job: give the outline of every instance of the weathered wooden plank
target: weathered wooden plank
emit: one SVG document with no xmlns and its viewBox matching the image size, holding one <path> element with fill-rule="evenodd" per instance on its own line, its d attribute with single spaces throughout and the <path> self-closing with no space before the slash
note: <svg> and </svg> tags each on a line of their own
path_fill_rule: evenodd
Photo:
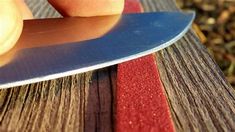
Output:
<svg viewBox="0 0 235 132">
<path fill-rule="evenodd" d="M 114 129 L 114 119 L 113 100 L 114 102 L 113 87 L 114 83 L 116 82 L 115 69 L 112 70 L 111 67 L 110 68 L 106 68 L 93 72 L 93 75 L 91 79 L 92 83 L 91 83 L 89 92 L 88 96 L 87 105 L 85 112 L 85 117 L 86 115 L 85 122 L 85 131 L 89 131 L 87 132 L 94 131 L 106 132 L 113 131 Z M 113 82 L 111 78 L 115 80 Z"/>
<path fill-rule="evenodd" d="M 220 69 L 208 53 L 206 49 L 199 41 L 191 30 L 188 34 L 174 45 L 161 51 L 156 54 L 157 58 L 157 62 L 159 69 L 162 81 L 165 87 L 166 93 L 168 96 L 168 101 L 171 108 L 171 112 L 174 119 L 175 124 L 177 131 L 235 131 L 235 92 L 233 88 L 229 85 Z M 172 10 L 170 11 L 178 10 L 175 4 L 172 0 L 142 0 L 146 11 L 153 11 L 151 10 L 159 11 Z"/>
<path fill-rule="evenodd" d="M 1 112 L 0 113 L 1 120 L 0 130 L 9 131 L 17 130 L 22 131 L 32 131 L 39 130 L 43 131 L 62 130 L 78 130 L 83 131 L 85 127 L 84 121 L 85 119 L 85 109 L 87 97 L 89 99 L 88 93 L 89 89 L 88 84 L 91 73 L 87 73 L 85 74 L 77 75 L 49 81 L 15 88 L 9 89 L 0 90 L 0 101 L 1 99 L 0 108 Z"/>
<path fill-rule="evenodd" d="M 86 130 L 97 131 L 105 130 L 110 131 L 114 129 L 114 125 L 115 107 L 116 67 L 105 68 L 105 69 L 72 76 L 25 86 L 9 89 L 0 90 L 0 131 L 13 130 L 23 131 L 40 130 L 67 130 L 82 131 Z M 171 112 L 177 131 L 235 131 L 235 92 L 225 80 L 224 76 L 219 68 L 211 58 L 205 49 L 191 31 L 182 39 L 174 45 L 157 53 L 157 62 L 162 81 L 165 87 L 168 98 L 168 102 L 171 108 Z M 59 14 L 46 4 L 44 0 L 26 0 L 32 9 L 37 18 L 52 17 L 59 17 Z M 146 11 L 171 10 L 178 10 L 172 0 L 142 0 L 144 6 Z M 107 124 L 99 123 L 104 120 Z"/>
</svg>

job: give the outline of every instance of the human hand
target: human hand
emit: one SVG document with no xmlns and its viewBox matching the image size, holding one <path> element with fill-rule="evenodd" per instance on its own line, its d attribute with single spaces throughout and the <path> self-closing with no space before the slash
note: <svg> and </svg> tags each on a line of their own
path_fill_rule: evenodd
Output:
<svg viewBox="0 0 235 132">
<path fill-rule="evenodd" d="M 24 0 L 4 0 L 0 2 L 0 55 L 4 54 L 5 53 L 11 49 L 16 43 L 19 38 L 22 31 L 23 25 L 23 20 L 26 19 L 32 19 L 33 17 L 31 12 L 27 6 L 24 2 Z M 81 16 L 85 17 L 94 16 L 99 16 L 106 15 L 119 14 L 122 12 L 124 5 L 124 0 L 48 0 L 51 5 L 55 7 L 63 16 Z"/>
</svg>

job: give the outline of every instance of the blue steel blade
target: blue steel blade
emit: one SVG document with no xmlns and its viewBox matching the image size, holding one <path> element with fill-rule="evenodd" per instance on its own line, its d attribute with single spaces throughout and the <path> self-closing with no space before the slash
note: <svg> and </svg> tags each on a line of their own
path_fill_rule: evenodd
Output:
<svg viewBox="0 0 235 132">
<path fill-rule="evenodd" d="M 123 15 L 119 23 L 107 34 L 101 38 L 79 42 L 45 47 L 31 48 L 22 50 L 17 53 L 17 57 L 8 64 L 0 67 L 0 88 L 5 88 L 43 81 L 57 78 L 85 72 L 113 65 L 150 54 L 169 46 L 181 38 L 189 29 L 195 16 L 195 13 L 165 12 L 159 12 L 155 13 L 151 13 L 135 14 Z"/>
</svg>

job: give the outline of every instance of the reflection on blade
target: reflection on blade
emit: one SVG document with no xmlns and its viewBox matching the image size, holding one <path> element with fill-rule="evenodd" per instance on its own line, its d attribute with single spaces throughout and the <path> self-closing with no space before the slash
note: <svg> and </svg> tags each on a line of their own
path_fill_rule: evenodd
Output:
<svg viewBox="0 0 235 132">
<path fill-rule="evenodd" d="M 24 26 L 23 31 L 20 38 L 14 48 L 9 51 L 10 52 L 3 54 L 5 55 L 0 55 L 0 67 L 7 64 L 8 63 L 16 56 L 16 52 L 20 50 L 23 50 L 29 48 L 33 48 L 46 47 L 54 45 L 58 45 L 67 43 L 85 41 L 85 40 L 89 40 L 101 37 L 107 33 L 117 24 L 120 19 L 120 15 L 114 15 L 112 16 L 87 17 L 83 17 L 65 18 L 49 19 L 27 20 L 24 21 Z"/>
<path fill-rule="evenodd" d="M 39 32 L 33 33 L 33 31 L 29 31 L 25 38 L 28 41 L 32 37 L 31 41 L 26 42 L 25 40 L 20 40 L 18 45 L 11 52 L 11 56 L 13 56 L 6 64 L 0 67 L 0 88 L 5 88 L 37 82 L 61 77 L 105 67 L 140 57 L 155 52 L 172 44 L 183 36 L 189 28 L 195 16 L 195 13 L 163 12 L 159 12 L 157 13 L 149 13 L 125 15 L 120 17 L 116 16 L 103 17 L 102 21 L 99 19 L 102 26 L 92 24 L 89 26 L 86 22 L 82 22 L 89 28 L 79 30 L 79 27 L 73 29 L 79 31 L 78 33 L 70 32 L 63 33 L 66 31 L 72 31 L 70 27 L 76 24 L 73 20 L 78 18 L 71 18 L 71 22 L 67 21 L 67 26 L 62 27 L 65 29 L 56 30 L 59 26 L 53 28 L 53 24 L 51 24 L 51 31 L 46 28 Z M 35 22 L 28 30 L 33 29 L 34 25 L 37 26 Z M 56 32 L 62 33 L 56 38 L 55 36 Z M 107 20 L 110 20 L 109 25 L 107 24 Z M 61 19 L 61 23 L 63 23 L 63 19 Z M 68 37 L 71 35 L 73 39 Z M 80 28 L 85 26 L 80 25 Z M 47 36 L 42 34 L 47 33 Z M 43 41 L 45 37 L 47 40 Z M 35 30 L 41 30 L 40 28 Z"/>
</svg>

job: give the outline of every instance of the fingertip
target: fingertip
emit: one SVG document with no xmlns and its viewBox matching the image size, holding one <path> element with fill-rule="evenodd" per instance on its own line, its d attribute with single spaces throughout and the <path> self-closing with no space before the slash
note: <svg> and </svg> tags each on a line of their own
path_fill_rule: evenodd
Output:
<svg viewBox="0 0 235 132">
<path fill-rule="evenodd" d="M 95 16 L 112 15 L 117 14 L 121 14 L 124 8 L 124 0 L 65 0 L 48 0 L 49 3 L 54 7 L 64 16 L 81 16 L 86 17 Z"/>
<path fill-rule="evenodd" d="M 23 25 L 23 20 L 21 15 L 16 5 L 13 1 L 3 1 L 5 2 L 1 2 L 0 9 L 0 35 L 0 55 L 1 55 L 7 52 L 12 48 L 13 48 L 19 38 L 22 31 Z"/>
<path fill-rule="evenodd" d="M 27 5 L 24 1 L 25 0 L 15 0 L 15 2 L 17 6 L 21 13 L 23 19 L 25 20 L 29 19 L 33 19 L 34 18 L 32 13 L 28 6 Z"/>
</svg>

